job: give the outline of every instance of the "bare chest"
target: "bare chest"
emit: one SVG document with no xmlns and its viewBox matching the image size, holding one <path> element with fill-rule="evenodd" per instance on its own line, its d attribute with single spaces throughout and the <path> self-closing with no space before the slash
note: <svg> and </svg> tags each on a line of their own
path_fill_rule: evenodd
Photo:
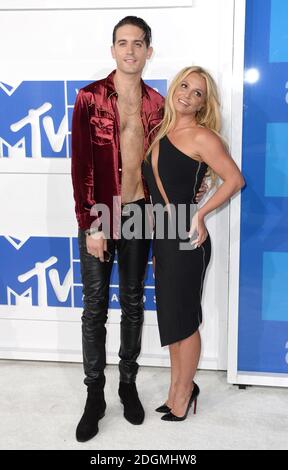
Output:
<svg viewBox="0 0 288 470">
<path fill-rule="evenodd" d="M 140 114 L 140 110 L 136 111 L 135 113 L 127 114 L 126 110 L 122 108 L 119 109 L 120 125 L 120 134 L 121 138 L 124 137 L 129 134 L 137 139 L 143 138 L 143 126 Z"/>
<path fill-rule="evenodd" d="M 140 167 L 143 156 L 144 140 L 144 133 L 142 119 L 141 121 L 140 109 L 136 110 L 136 112 L 127 111 L 120 107 L 119 109 L 120 125 L 120 143 L 122 160 L 123 170 L 130 171 L 138 171 Z"/>
</svg>

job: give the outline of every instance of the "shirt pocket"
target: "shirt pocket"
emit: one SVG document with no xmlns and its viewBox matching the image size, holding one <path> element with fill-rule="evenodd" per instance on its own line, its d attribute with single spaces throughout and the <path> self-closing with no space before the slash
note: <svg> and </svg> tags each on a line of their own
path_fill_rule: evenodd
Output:
<svg viewBox="0 0 288 470">
<path fill-rule="evenodd" d="M 162 108 L 158 110 L 153 112 L 149 115 L 148 122 L 149 133 L 151 133 L 152 137 L 153 139 L 160 127 L 159 125 L 156 129 L 155 127 L 162 121 L 164 113 L 164 111 Z"/>
<path fill-rule="evenodd" d="M 104 145 L 111 144 L 113 140 L 114 136 L 114 122 L 115 124 L 114 116 L 110 112 L 100 108 L 94 108 L 93 113 L 90 117 L 90 121 L 91 135 L 92 141 L 99 145 Z"/>
</svg>

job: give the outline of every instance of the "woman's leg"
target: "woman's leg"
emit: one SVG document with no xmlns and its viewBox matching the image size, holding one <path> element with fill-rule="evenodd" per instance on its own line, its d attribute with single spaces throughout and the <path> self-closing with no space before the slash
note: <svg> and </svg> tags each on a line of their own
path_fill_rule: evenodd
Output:
<svg viewBox="0 0 288 470">
<path fill-rule="evenodd" d="M 180 371 L 179 348 L 179 341 L 169 345 L 169 351 L 171 368 L 170 373 L 171 374 L 170 381 L 170 385 L 169 390 L 168 397 L 165 403 L 168 407 L 172 409 L 176 390 L 176 384 L 177 384 Z M 156 260 L 155 256 L 152 256 L 152 259 L 154 275 L 155 277 L 156 265 Z"/>
<path fill-rule="evenodd" d="M 173 408 L 174 399 L 176 391 L 176 384 L 177 386 L 180 370 L 179 349 L 179 342 L 176 342 L 176 343 L 169 345 L 169 349 L 171 368 L 171 372 L 170 385 L 168 397 L 166 404 L 169 408 Z"/>
<path fill-rule="evenodd" d="M 179 417 L 185 414 L 193 388 L 193 381 L 199 361 L 201 349 L 201 338 L 198 329 L 193 335 L 183 340 L 178 342 L 179 346 L 179 366 L 180 366 L 174 398 L 172 413 Z"/>
</svg>

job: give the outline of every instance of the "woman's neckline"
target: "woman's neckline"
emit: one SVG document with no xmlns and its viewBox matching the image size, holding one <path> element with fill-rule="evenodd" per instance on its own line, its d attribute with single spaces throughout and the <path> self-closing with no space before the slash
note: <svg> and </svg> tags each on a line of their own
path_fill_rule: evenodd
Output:
<svg viewBox="0 0 288 470">
<path fill-rule="evenodd" d="M 193 161 L 197 163 L 205 164 L 206 163 L 202 161 L 192 157 L 185 153 L 176 146 L 172 142 L 169 138 L 167 134 L 164 135 L 164 136 L 167 140 L 171 146 L 172 146 L 181 154 L 187 158 L 188 158 Z"/>
</svg>

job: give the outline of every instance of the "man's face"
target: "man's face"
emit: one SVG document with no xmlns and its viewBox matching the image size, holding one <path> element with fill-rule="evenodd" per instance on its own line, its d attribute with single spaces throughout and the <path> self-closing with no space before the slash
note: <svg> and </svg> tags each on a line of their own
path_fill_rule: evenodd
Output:
<svg viewBox="0 0 288 470">
<path fill-rule="evenodd" d="M 141 73 L 145 65 L 146 60 L 150 58 L 153 51 L 152 47 L 147 48 L 144 38 L 144 32 L 136 26 L 132 25 L 125 25 L 118 28 L 116 32 L 116 37 L 115 44 L 111 47 L 112 57 L 116 60 L 117 68 L 121 71 L 128 74 L 134 74 Z"/>
</svg>

